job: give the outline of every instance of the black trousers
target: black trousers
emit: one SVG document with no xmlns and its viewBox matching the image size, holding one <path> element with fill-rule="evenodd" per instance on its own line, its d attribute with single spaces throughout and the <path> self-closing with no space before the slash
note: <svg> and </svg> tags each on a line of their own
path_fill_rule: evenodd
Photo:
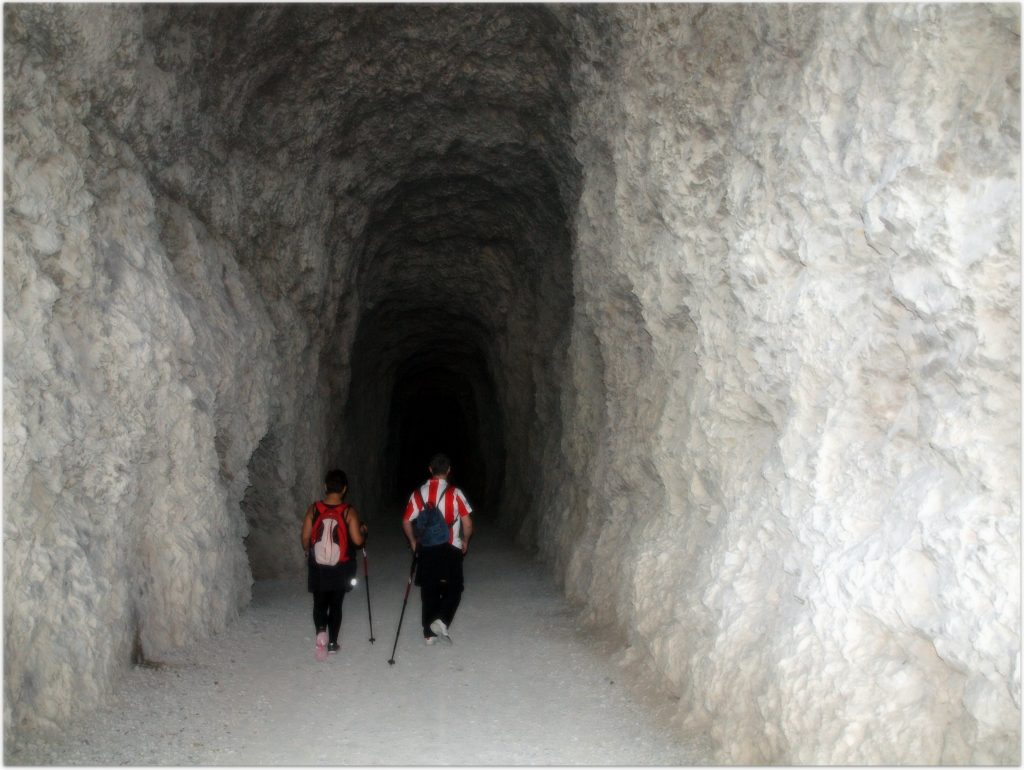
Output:
<svg viewBox="0 0 1024 770">
<path fill-rule="evenodd" d="M 342 603 L 346 591 L 326 591 L 313 593 L 313 618 L 317 632 L 327 630 L 329 635 L 329 641 L 337 643 L 342 619 Z"/>
<path fill-rule="evenodd" d="M 421 548 L 418 559 L 417 576 L 417 583 L 420 587 L 422 611 L 421 618 L 425 638 L 435 636 L 429 627 L 434 620 L 441 619 L 448 627 L 452 623 L 460 602 L 464 586 L 463 577 L 463 555 L 461 550 L 446 544 L 437 546 Z"/>
</svg>

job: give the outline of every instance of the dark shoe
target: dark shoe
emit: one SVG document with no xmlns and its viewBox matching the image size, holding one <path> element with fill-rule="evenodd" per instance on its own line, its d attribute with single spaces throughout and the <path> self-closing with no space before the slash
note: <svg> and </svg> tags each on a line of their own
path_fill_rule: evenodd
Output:
<svg viewBox="0 0 1024 770">
<path fill-rule="evenodd" d="M 337 642 L 329 642 L 327 646 L 327 652 L 333 654 L 339 653 L 340 648 L 340 644 Z"/>
</svg>

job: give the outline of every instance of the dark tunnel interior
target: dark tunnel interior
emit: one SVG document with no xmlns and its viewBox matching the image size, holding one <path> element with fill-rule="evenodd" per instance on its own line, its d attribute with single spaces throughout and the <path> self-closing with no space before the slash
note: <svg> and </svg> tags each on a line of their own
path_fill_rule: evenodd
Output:
<svg viewBox="0 0 1024 770">
<path fill-rule="evenodd" d="M 495 483 L 502 478 L 504 452 L 493 391 L 479 362 L 467 362 L 462 371 L 457 366 L 463 362 L 446 360 L 444 346 L 428 351 L 402 368 L 396 382 L 390 404 L 384 469 L 382 475 L 384 499 L 402 496 L 422 481 L 427 472 L 428 459 L 438 452 L 448 455 L 452 463 L 451 479 L 461 487 L 474 507 L 485 511 L 493 508 L 500 492 Z"/>
<path fill-rule="evenodd" d="M 572 30 L 559 10 L 542 6 L 468 8 L 433 6 L 385 6 L 372 10 L 356 5 L 333 13 L 312 5 L 297 12 L 254 11 L 248 15 L 271 29 L 254 48 L 231 43 L 208 73 L 235 102 L 247 104 L 239 135 L 262 154 L 274 147 L 273 157 L 294 158 L 329 179 L 321 234 L 324 251 L 342 287 L 340 318 L 321 319 L 331 343 L 321 359 L 328 413 L 326 460 L 345 466 L 366 510 L 392 512 L 426 476 L 430 456 L 441 450 L 452 458 L 455 479 L 481 516 L 497 516 L 507 490 L 516 489 L 517 505 L 529 504 L 537 474 L 530 464 L 559 438 L 559 382 L 573 313 L 572 231 L 581 173 L 572 142 Z M 235 95 L 233 77 L 250 84 L 244 97 Z M 346 376 L 334 374 L 337 360 L 344 360 Z"/>
<path fill-rule="evenodd" d="M 344 419 L 348 434 L 367 437 L 362 454 L 352 461 L 374 488 L 374 498 L 389 511 L 401 506 L 412 489 L 427 479 L 430 457 L 441 451 L 452 459 L 452 480 L 464 490 L 475 510 L 484 516 L 496 509 L 506 471 L 506 446 L 504 422 L 494 379 L 495 356 L 484 327 L 471 316 L 444 313 L 428 304 L 397 311 L 390 302 L 378 312 L 371 312 L 361 319 L 353 352 L 353 369 L 361 374 L 353 380 L 350 401 Z"/>
<path fill-rule="evenodd" d="M 552 399 L 573 301 L 567 219 L 553 183 L 538 190 L 520 189 L 524 179 L 514 177 L 500 184 L 482 176 L 432 180 L 432 184 L 405 185 L 403 194 L 389 204 L 383 216 L 369 221 L 357 279 L 359 306 L 351 355 L 352 380 L 343 418 L 348 435 L 358 436 L 367 453 L 348 462 L 361 470 L 365 486 L 374 487 L 377 506 L 396 507 L 426 476 L 430 457 L 438 451 L 450 455 L 454 470 L 453 479 L 466 493 L 478 514 L 496 514 L 504 489 L 524 486 L 523 471 L 542 431 L 532 424 L 541 419 L 545 430 L 554 430 L 558 420 L 557 399 Z M 525 178 L 550 181 L 550 168 L 531 169 Z"/>
</svg>

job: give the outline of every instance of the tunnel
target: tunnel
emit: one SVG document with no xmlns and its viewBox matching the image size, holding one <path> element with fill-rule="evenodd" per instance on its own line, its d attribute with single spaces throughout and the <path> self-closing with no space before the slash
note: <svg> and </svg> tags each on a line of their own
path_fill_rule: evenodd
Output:
<svg viewBox="0 0 1024 770">
<path fill-rule="evenodd" d="M 404 181 L 385 195 L 368 219 L 358 250 L 358 321 L 351 349 L 353 380 L 342 421 L 342 435 L 359 436 L 364 448 L 356 455 L 337 450 L 367 480 L 371 510 L 399 507 L 409 490 L 421 482 L 431 457 L 439 451 L 447 454 L 481 516 L 498 516 L 503 485 L 520 488 L 526 505 L 532 492 L 523 470 L 531 466 L 527 455 L 537 439 L 521 431 L 525 411 L 542 408 L 538 402 L 554 381 L 532 370 L 556 371 L 564 365 L 563 353 L 572 306 L 569 222 L 553 169 L 540 155 L 511 147 L 492 150 L 464 148 L 447 151 L 442 164 L 459 168 L 461 174 Z M 557 432 L 558 413 L 549 412 L 551 432 Z M 509 167 L 523 172 L 510 178 Z M 571 178 L 562 184 L 579 184 Z"/>
<path fill-rule="evenodd" d="M 1020 13 L 1018 5 L 524 4 L 72 4 L 4 6 L 4 731 L 6 756 L 115 700 L 126 674 L 243 626 L 267 594 L 306 575 L 297 532 L 330 467 L 344 468 L 362 519 L 399 564 L 401 510 L 437 451 L 448 454 L 482 540 L 481 573 L 498 582 L 517 553 L 552 581 L 578 621 L 672 710 L 671 735 L 707 738 L 709 764 L 1012 764 L 1020 762 Z"/>
</svg>

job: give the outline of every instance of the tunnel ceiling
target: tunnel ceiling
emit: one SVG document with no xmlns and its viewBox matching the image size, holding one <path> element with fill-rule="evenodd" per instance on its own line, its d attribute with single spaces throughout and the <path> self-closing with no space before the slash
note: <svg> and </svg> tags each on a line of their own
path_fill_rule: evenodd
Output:
<svg viewBox="0 0 1024 770">
<path fill-rule="evenodd" d="M 275 156 L 285 153 L 290 162 L 337 163 L 341 178 L 354 157 L 366 171 L 338 183 L 348 191 L 366 190 L 372 196 L 417 176 L 514 174 L 528 186 L 532 177 L 559 179 L 563 201 L 573 194 L 571 174 L 567 174 L 570 38 L 558 15 L 541 6 L 322 5 L 162 7 L 147 14 L 146 36 L 154 46 L 155 65 L 173 69 L 187 68 L 190 79 L 201 88 L 203 105 L 219 117 L 209 144 L 223 152 L 242 146 L 257 155 Z"/>
<path fill-rule="evenodd" d="M 475 253 L 487 249 L 507 255 L 508 269 L 536 280 L 537 264 L 567 245 L 567 218 L 577 194 L 578 172 L 569 137 L 571 32 L 558 11 L 544 6 L 317 5 L 265 6 L 154 6 L 147 10 L 144 34 L 153 48 L 154 66 L 184 74 L 203 113 L 215 115 L 215 121 L 174 121 L 157 131 L 126 131 L 143 158 L 164 159 L 185 155 L 201 166 L 203 153 L 212 158 L 243 152 L 254 163 L 327 176 L 334 209 L 325 226 L 328 249 L 354 255 L 348 278 L 359 276 L 364 307 L 405 292 L 410 273 L 426 278 L 439 266 L 455 280 Z M 245 234 L 256 244 L 266 244 L 271 223 L 256 219 Z M 258 245 L 239 254 L 242 261 L 273 259 L 271 249 Z M 211 208 L 202 184 L 181 193 L 196 199 L 198 211 Z M 144 116 L 113 115 L 111 120 L 145 122 Z"/>
</svg>

